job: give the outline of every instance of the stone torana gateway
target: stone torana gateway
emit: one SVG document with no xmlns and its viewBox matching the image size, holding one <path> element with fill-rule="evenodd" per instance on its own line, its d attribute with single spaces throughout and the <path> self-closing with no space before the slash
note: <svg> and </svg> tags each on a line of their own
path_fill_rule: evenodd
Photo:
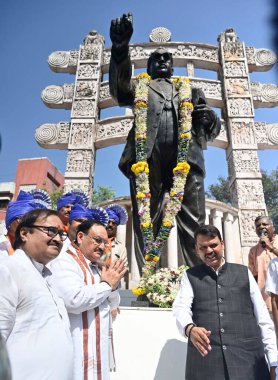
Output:
<svg viewBox="0 0 278 380">
<path fill-rule="evenodd" d="M 173 66 L 185 69 L 184 75 L 188 76 L 193 87 L 201 88 L 204 92 L 209 106 L 221 109 L 221 119 L 222 125 L 220 135 L 210 145 L 225 149 L 227 158 L 230 186 L 233 202 L 233 208 L 216 202 L 206 201 L 207 221 L 212 222 L 224 233 L 226 242 L 226 257 L 232 261 L 245 261 L 249 248 L 258 241 L 254 229 L 254 220 L 257 215 L 267 213 L 264 197 L 258 155 L 258 149 L 278 149 L 278 124 L 269 124 L 263 121 L 255 121 L 255 108 L 269 108 L 278 106 L 278 86 L 266 83 L 251 82 L 250 73 L 256 71 L 266 71 L 271 69 L 276 60 L 275 54 L 267 49 L 251 47 L 240 41 L 233 29 L 228 29 L 218 36 L 218 45 L 210 45 L 203 43 L 171 42 L 171 32 L 164 28 L 156 28 L 150 33 L 150 43 L 138 43 L 129 45 L 133 69 L 145 68 L 150 53 L 160 47 L 165 47 L 173 56 Z M 116 144 L 124 144 L 128 133 L 133 123 L 133 116 L 131 110 L 124 116 L 120 116 L 101 119 L 101 110 L 116 105 L 110 95 L 108 82 L 103 80 L 103 75 L 109 72 L 110 49 L 104 47 L 104 38 L 95 31 L 91 31 L 85 38 L 79 50 L 53 52 L 48 59 L 49 66 L 54 72 L 75 74 L 75 83 L 61 85 L 48 85 L 42 92 L 42 100 L 49 108 L 62 108 L 71 110 L 70 121 L 53 124 L 43 124 L 36 131 L 35 137 L 40 146 L 51 149 L 68 149 L 65 177 L 65 191 L 69 191 L 73 188 L 80 188 L 91 196 L 94 173 L 96 150 Z M 236 218 L 241 259 L 232 257 L 233 245 L 233 231 L 230 227 L 234 224 Z M 194 68 L 209 70 L 217 72 L 217 80 L 198 78 L 194 75 Z M 179 263 L 168 256 L 168 265 Z"/>
</svg>

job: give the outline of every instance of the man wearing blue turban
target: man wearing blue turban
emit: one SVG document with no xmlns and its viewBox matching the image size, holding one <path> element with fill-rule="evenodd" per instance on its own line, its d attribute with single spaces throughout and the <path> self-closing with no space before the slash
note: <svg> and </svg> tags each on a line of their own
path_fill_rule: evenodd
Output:
<svg viewBox="0 0 278 380">
<path fill-rule="evenodd" d="M 87 207 L 89 202 L 88 198 L 82 191 L 78 190 L 72 190 L 72 192 L 67 193 L 60 197 L 57 201 L 57 208 L 58 214 L 63 223 L 64 227 L 64 229 L 67 233 L 69 230 L 69 217 L 72 207 L 77 204 Z"/>
<path fill-rule="evenodd" d="M 21 190 L 16 200 L 9 202 L 6 212 L 5 225 L 6 223 L 7 235 L 0 235 L 0 258 L 2 258 L 13 253 L 13 249 L 12 246 L 14 242 L 15 232 L 19 222 L 20 222 L 22 216 L 28 212 L 38 208 L 45 208 L 51 204 L 47 202 L 49 197 L 45 191 L 41 190 L 36 190 L 33 192 L 26 192 Z M 41 200 L 45 197 L 44 201 Z"/>
<path fill-rule="evenodd" d="M 114 204 L 110 204 L 106 209 L 109 219 L 107 227 L 106 226 L 108 237 L 109 247 L 106 251 L 105 255 L 102 259 L 107 263 L 113 262 L 114 260 L 121 259 L 125 263 L 125 267 L 129 268 L 128 267 L 127 251 L 125 245 L 117 239 L 117 229 L 118 225 L 125 225 L 128 219 L 128 215 L 126 209 L 120 205 Z M 121 285 L 125 285 L 124 283 Z M 127 277 L 126 279 L 127 283 Z"/>
</svg>

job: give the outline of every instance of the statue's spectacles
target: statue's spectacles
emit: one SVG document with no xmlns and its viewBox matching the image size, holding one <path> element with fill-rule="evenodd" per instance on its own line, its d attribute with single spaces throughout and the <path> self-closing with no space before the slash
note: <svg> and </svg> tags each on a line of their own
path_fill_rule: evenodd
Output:
<svg viewBox="0 0 278 380">
<path fill-rule="evenodd" d="M 151 58 L 156 61 L 160 61 L 163 58 L 164 61 L 171 61 L 172 57 L 173 56 L 169 53 L 165 53 L 161 54 L 156 53 L 158 54 L 153 54 Z"/>
<path fill-rule="evenodd" d="M 63 230 L 53 226 L 47 226 L 31 225 L 30 228 L 35 228 L 41 231 L 42 232 L 46 233 L 49 237 L 53 238 L 58 235 L 60 236 L 61 241 L 65 241 L 67 237 L 67 233 Z"/>
<path fill-rule="evenodd" d="M 109 247 L 109 245 L 108 241 L 101 238 L 97 236 L 94 236 L 86 235 L 94 241 L 99 245 L 104 244 L 105 247 Z"/>
</svg>

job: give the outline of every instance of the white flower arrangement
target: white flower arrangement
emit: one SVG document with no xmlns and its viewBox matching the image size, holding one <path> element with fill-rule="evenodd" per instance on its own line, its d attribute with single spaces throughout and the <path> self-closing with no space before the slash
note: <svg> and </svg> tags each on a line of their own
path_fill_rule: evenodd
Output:
<svg viewBox="0 0 278 380">
<path fill-rule="evenodd" d="M 182 275 L 188 267 L 183 265 L 178 268 L 162 268 L 157 270 L 156 273 L 149 275 L 149 273 L 144 273 L 137 288 L 133 289 L 133 293 L 140 296 L 145 294 L 151 303 L 163 308 L 171 308 L 179 290 Z"/>
</svg>

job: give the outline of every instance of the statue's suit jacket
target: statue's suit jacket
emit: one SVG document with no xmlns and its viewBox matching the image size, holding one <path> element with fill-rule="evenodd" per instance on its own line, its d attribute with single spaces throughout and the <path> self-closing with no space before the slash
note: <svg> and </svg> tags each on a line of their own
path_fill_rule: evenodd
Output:
<svg viewBox="0 0 278 380">
<path fill-rule="evenodd" d="M 112 49 L 110 68 L 110 75 L 109 79 L 111 95 L 116 98 L 120 106 L 132 106 L 134 101 L 134 84 L 131 78 L 131 65 L 128 53 L 120 56 Z M 148 100 L 147 133 L 147 158 L 150 158 L 155 142 L 162 113 L 166 100 L 164 93 L 157 80 L 151 80 L 149 87 Z M 205 176 L 205 168 L 202 148 L 198 140 L 198 125 L 193 124 L 192 132 L 193 136 L 189 154 L 189 161 L 192 171 L 199 171 Z M 134 124 L 128 136 L 126 145 L 119 163 L 119 167 L 126 176 L 130 178 L 130 167 L 136 161 L 135 150 L 135 126 Z M 203 90 L 192 88 L 192 101 L 194 106 L 200 103 L 205 104 L 206 102 Z M 213 140 L 219 133 L 221 126 L 218 117 L 210 129 L 206 133 L 206 140 Z M 172 103 L 174 111 L 176 115 L 176 120 L 178 120 L 178 91 L 173 83 L 173 90 Z"/>
</svg>

